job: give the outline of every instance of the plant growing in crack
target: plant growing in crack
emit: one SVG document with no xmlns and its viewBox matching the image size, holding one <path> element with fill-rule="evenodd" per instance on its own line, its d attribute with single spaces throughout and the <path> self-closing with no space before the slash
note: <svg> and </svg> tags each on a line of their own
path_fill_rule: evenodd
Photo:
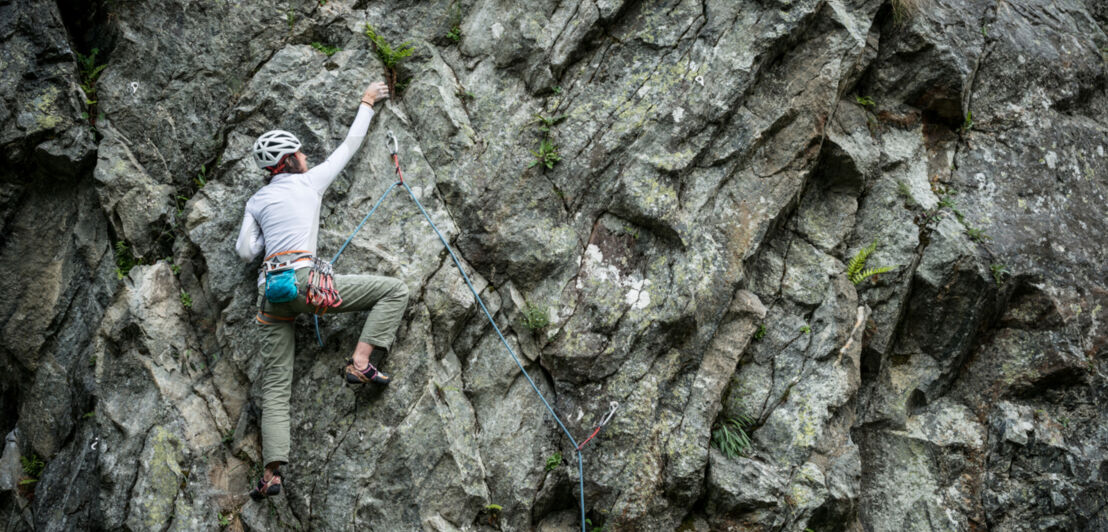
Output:
<svg viewBox="0 0 1108 532">
<path fill-rule="evenodd" d="M 532 331 L 537 331 L 542 329 L 549 325 L 549 309 L 544 306 L 538 306 L 529 301 L 525 305 L 522 313 L 523 323 L 525 327 Z"/>
<path fill-rule="evenodd" d="M 531 168 L 537 165 L 541 165 L 547 169 L 552 169 L 561 159 L 557 146 L 547 138 L 541 140 L 537 150 L 530 151 L 536 158 L 527 167 Z"/>
<path fill-rule="evenodd" d="M 561 452 L 554 452 L 551 456 L 547 457 L 545 464 L 545 471 L 550 472 L 556 470 L 561 464 L 563 458 Z"/>
<path fill-rule="evenodd" d="M 759 324 L 757 330 L 753 333 L 753 338 L 755 341 L 760 340 L 765 337 L 767 330 L 765 324 Z"/>
<path fill-rule="evenodd" d="M 1011 275 L 1011 272 L 1005 264 L 994 263 L 989 266 L 995 281 L 998 286 L 1002 285 L 1005 279 Z"/>
<path fill-rule="evenodd" d="M 972 111 L 967 111 L 965 115 L 963 124 L 960 128 L 960 133 L 965 133 L 971 130 L 974 124 L 973 118 Z"/>
<path fill-rule="evenodd" d="M 332 46 L 325 45 L 322 43 L 317 41 L 310 44 L 313 48 L 320 52 L 329 57 L 341 50 L 340 48 Z"/>
<path fill-rule="evenodd" d="M 536 158 L 528 165 L 527 169 L 540 165 L 546 169 L 552 169 L 561 159 L 557 146 L 551 138 L 551 133 L 554 127 L 568 117 L 568 115 L 560 115 L 548 117 L 536 113 L 535 118 L 532 122 L 538 124 L 538 130 L 541 135 L 540 142 L 537 150 L 530 151 Z"/>
<path fill-rule="evenodd" d="M 855 102 L 859 105 L 863 107 L 875 107 L 875 101 L 871 97 L 867 96 L 855 96 Z"/>
<path fill-rule="evenodd" d="M 395 47 L 391 46 L 377 31 L 373 26 L 367 23 L 365 27 L 365 34 L 371 41 L 378 56 L 384 65 L 388 74 L 389 93 L 398 95 L 397 88 L 402 89 L 407 86 L 407 82 L 398 84 L 398 69 L 400 62 L 414 53 L 414 48 L 408 40 Z"/>
<path fill-rule="evenodd" d="M 747 415 L 740 413 L 734 416 L 718 422 L 712 430 L 712 444 L 729 458 L 735 458 L 745 453 L 751 447 L 751 441 L 747 431 L 754 426 L 755 421 Z"/>
<path fill-rule="evenodd" d="M 877 240 L 875 239 L 870 245 L 863 248 L 849 261 L 847 269 L 847 276 L 853 284 L 857 285 L 866 279 L 893 270 L 895 266 L 884 266 L 873 268 L 866 268 L 866 263 L 869 257 L 877 248 Z"/>
</svg>

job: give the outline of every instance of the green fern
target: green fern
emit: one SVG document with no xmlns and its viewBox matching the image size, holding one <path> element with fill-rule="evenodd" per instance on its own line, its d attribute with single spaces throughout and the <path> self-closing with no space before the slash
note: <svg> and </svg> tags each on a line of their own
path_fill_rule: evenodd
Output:
<svg viewBox="0 0 1108 532">
<path fill-rule="evenodd" d="M 398 81 L 398 68 L 400 61 L 414 54 L 414 49 L 409 40 L 404 42 L 394 48 L 379 34 L 373 26 L 367 23 L 365 27 L 365 34 L 373 44 L 376 52 L 384 65 L 389 75 L 388 84 L 390 89 L 390 93 L 395 94 L 407 85 L 407 81 L 403 82 Z"/>
<path fill-rule="evenodd" d="M 866 262 L 869 257 L 876 249 L 878 241 L 874 240 L 870 245 L 860 250 L 850 261 L 847 268 L 847 276 L 855 286 L 867 278 L 876 275 L 894 270 L 894 266 L 885 266 L 873 268 L 866 268 Z"/>
</svg>

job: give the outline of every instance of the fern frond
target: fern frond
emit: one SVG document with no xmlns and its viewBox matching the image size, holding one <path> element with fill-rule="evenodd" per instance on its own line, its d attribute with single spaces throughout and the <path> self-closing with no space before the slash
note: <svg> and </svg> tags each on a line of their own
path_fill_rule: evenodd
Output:
<svg viewBox="0 0 1108 532">
<path fill-rule="evenodd" d="M 857 284 L 857 281 L 854 281 L 855 276 L 862 271 L 869 256 L 876 250 L 877 242 L 875 239 L 870 245 L 858 251 L 858 252 L 851 260 L 848 265 L 847 272 L 848 277 Z"/>
<path fill-rule="evenodd" d="M 851 280 L 855 285 L 874 275 L 888 272 L 894 269 L 892 266 L 881 266 L 883 267 L 869 268 L 851 277 Z"/>
</svg>

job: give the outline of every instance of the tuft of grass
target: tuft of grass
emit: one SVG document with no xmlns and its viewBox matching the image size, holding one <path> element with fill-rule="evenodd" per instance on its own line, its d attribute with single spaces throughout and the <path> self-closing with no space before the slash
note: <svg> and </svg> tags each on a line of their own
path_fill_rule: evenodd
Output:
<svg viewBox="0 0 1108 532">
<path fill-rule="evenodd" d="M 207 170 L 206 165 L 202 164 L 200 169 L 195 178 L 194 177 L 194 182 L 197 186 L 197 188 L 202 188 L 206 185 L 208 178 Z"/>
<path fill-rule="evenodd" d="M 538 123 L 539 125 L 538 130 L 544 134 L 549 134 L 553 127 L 567 118 L 569 114 L 565 114 L 551 117 L 545 117 L 537 113 L 532 123 Z"/>
<path fill-rule="evenodd" d="M 962 125 L 959 130 L 963 133 L 965 133 L 971 130 L 974 124 L 972 115 L 972 111 L 967 111 Z"/>
<path fill-rule="evenodd" d="M 365 26 L 365 34 L 370 40 L 374 46 L 376 52 L 389 74 L 389 83 L 390 94 L 395 94 L 398 87 L 398 67 L 401 61 L 414 53 L 414 49 L 410 41 L 406 41 L 395 47 L 391 46 L 377 31 L 373 26 L 368 23 Z M 407 83 L 399 87 L 402 90 Z"/>
<path fill-rule="evenodd" d="M 872 276 L 891 271 L 895 267 L 891 266 L 885 266 L 874 268 L 865 268 L 866 262 L 868 258 L 876 249 L 878 241 L 874 240 L 870 245 L 860 250 L 850 261 L 846 272 L 848 277 L 853 284 L 857 285 L 864 280 Z"/>
<path fill-rule="evenodd" d="M 550 456 L 546 460 L 545 467 L 545 471 L 548 472 L 553 471 L 558 468 L 561 464 L 563 458 L 561 452 L 556 452 Z"/>
<path fill-rule="evenodd" d="M 320 52 L 329 57 L 342 49 L 332 46 L 325 45 L 317 41 L 310 44 L 313 48 Z"/>
<path fill-rule="evenodd" d="M 985 233 L 983 229 L 966 226 L 965 228 L 965 232 L 970 239 L 976 242 L 983 243 L 987 241 L 993 239 Z"/>
<path fill-rule="evenodd" d="M 548 138 L 544 138 L 540 142 L 538 149 L 530 152 L 537 158 L 528 165 L 529 169 L 537 165 L 541 165 L 548 169 L 552 169 L 561 159 L 557 146 Z"/>
<path fill-rule="evenodd" d="M 291 7 L 286 10 L 286 21 L 289 31 L 292 31 L 294 27 L 296 19 L 296 14 L 294 9 Z"/>
<path fill-rule="evenodd" d="M 900 26 L 907 22 L 921 7 L 925 0 L 891 0 L 891 4 L 893 17 L 894 25 Z"/>
<path fill-rule="evenodd" d="M 1002 285 L 1005 279 L 1011 275 L 1011 272 L 1006 265 L 997 263 L 995 263 L 990 265 L 990 269 L 993 275 L 995 281 L 998 286 Z"/>
<path fill-rule="evenodd" d="M 765 324 L 759 324 L 758 327 L 753 336 L 753 340 L 759 340 L 763 338 L 766 334 L 767 330 Z"/>
<path fill-rule="evenodd" d="M 528 301 L 522 313 L 524 326 L 533 331 L 539 330 L 549 325 L 549 311 L 547 307 L 536 305 Z"/>
<path fill-rule="evenodd" d="M 867 96 L 855 96 L 855 102 L 859 105 L 863 107 L 875 107 L 875 102 L 871 97 Z"/>
<path fill-rule="evenodd" d="M 751 447 L 751 441 L 747 432 L 755 423 L 753 419 L 742 413 L 718 423 L 712 433 L 712 444 L 729 458 L 735 458 L 746 452 Z"/>
</svg>

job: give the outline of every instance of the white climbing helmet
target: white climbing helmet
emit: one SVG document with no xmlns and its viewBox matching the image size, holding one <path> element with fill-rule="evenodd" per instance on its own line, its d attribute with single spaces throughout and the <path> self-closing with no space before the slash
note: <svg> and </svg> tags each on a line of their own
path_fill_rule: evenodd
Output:
<svg viewBox="0 0 1108 532">
<path fill-rule="evenodd" d="M 297 138 L 289 132 L 281 130 L 274 130 L 265 133 L 258 138 L 254 144 L 253 149 L 254 158 L 259 167 L 263 169 L 277 164 L 284 156 L 299 151 L 301 144 Z"/>
</svg>

